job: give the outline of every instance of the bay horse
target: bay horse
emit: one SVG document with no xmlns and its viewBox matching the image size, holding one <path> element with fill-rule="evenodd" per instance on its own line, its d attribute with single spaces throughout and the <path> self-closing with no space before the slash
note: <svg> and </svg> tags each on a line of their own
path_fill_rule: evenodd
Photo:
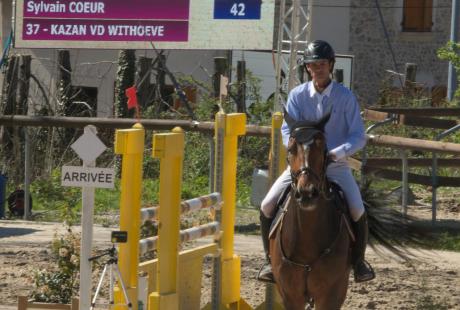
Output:
<svg viewBox="0 0 460 310">
<path fill-rule="evenodd" d="M 351 235 L 347 230 L 348 223 L 342 210 L 336 206 L 335 193 L 331 190 L 326 177 L 327 158 L 324 126 L 327 121 L 328 117 L 317 123 L 301 122 L 291 130 L 291 135 L 288 146 L 288 160 L 292 177 L 291 188 L 273 228 L 270 239 L 270 254 L 274 277 L 286 310 L 305 309 L 307 304 L 314 305 L 315 309 L 322 310 L 340 309 L 346 298 L 351 267 Z"/>
</svg>

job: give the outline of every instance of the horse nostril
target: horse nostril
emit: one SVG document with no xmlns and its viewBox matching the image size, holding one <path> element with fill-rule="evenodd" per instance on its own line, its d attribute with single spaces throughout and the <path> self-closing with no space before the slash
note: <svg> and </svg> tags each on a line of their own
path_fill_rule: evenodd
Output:
<svg viewBox="0 0 460 310">
<path fill-rule="evenodd" d="M 301 195 L 302 196 L 300 192 L 298 191 L 300 190 L 296 190 L 294 196 L 297 200 L 301 199 Z"/>
<path fill-rule="evenodd" d="M 316 197 L 319 196 L 319 192 L 317 188 L 313 188 L 312 193 L 312 197 Z"/>
</svg>

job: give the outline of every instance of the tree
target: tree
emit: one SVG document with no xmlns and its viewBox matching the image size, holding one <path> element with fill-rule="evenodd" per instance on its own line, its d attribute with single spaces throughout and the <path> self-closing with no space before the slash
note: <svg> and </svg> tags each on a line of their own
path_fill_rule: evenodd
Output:
<svg viewBox="0 0 460 310">
<path fill-rule="evenodd" d="M 128 117 L 132 117 L 129 112 L 127 108 L 127 99 L 125 94 L 125 90 L 130 87 L 134 85 L 135 77 L 135 60 L 136 62 L 135 50 L 121 50 L 119 54 L 118 63 L 118 69 L 115 90 L 115 101 L 114 112 L 116 117 L 124 118 Z"/>
<path fill-rule="evenodd" d="M 449 41 L 446 45 L 438 49 L 437 53 L 438 57 L 442 60 L 447 60 L 451 62 L 456 70 L 457 76 L 457 81 L 460 81 L 460 43 L 452 42 L 454 41 Z M 460 98 L 460 87 L 457 87 L 457 89 L 454 95 L 455 98 Z"/>
</svg>

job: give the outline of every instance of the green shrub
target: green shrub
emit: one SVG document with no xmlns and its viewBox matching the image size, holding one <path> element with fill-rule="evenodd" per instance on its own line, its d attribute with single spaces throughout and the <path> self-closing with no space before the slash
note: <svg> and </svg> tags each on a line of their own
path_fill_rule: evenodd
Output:
<svg viewBox="0 0 460 310">
<path fill-rule="evenodd" d="M 51 249 L 51 254 L 52 258 L 56 264 L 54 270 L 40 270 L 35 272 L 34 277 L 35 288 L 31 295 L 35 302 L 62 303 L 70 303 L 72 297 L 76 292 L 78 271 L 79 271 L 80 236 L 72 232 L 69 226 L 66 234 L 59 236 L 56 234 L 52 242 Z"/>
</svg>

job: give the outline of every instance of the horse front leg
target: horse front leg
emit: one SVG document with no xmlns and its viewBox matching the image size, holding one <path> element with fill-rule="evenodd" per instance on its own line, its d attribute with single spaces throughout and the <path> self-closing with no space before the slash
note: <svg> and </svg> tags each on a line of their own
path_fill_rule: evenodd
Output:
<svg viewBox="0 0 460 310">
<path fill-rule="evenodd" d="M 287 285 L 281 286 L 280 284 L 276 284 L 281 297 L 285 309 L 288 310 L 303 310 L 307 309 L 305 307 L 306 303 L 305 298 L 302 293 L 295 289 L 293 291 L 292 286 Z"/>
<path fill-rule="evenodd" d="M 336 281 L 333 285 L 324 290 L 324 292 L 315 298 L 315 310 L 329 310 L 333 309 L 337 310 L 341 309 L 342 306 L 345 301 L 347 293 L 348 287 L 348 282 L 349 278 L 348 273 L 346 273 Z"/>
<path fill-rule="evenodd" d="M 284 262 L 279 265 L 274 264 L 278 267 L 274 271 L 276 282 L 277 287 L 286 310 L 305 310 L 306 300 L 305 294 L 306 286 L 304 272 L 297 267 Z"/>
</svg>

